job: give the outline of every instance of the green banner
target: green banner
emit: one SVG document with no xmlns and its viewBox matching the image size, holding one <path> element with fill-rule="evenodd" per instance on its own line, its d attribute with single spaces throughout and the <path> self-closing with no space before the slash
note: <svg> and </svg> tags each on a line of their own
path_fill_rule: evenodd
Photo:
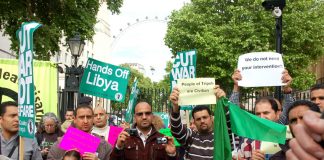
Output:
<svg viewBox="0 0 324 160">
<path fill-rule="evenodd" d="M 162 120 L 165 126 L 168 127 L 170 122 L 169 121 L 169 117 L 168 113 L 160 112 L 153 112 L 153 114 L 158 116 L 161 117 Z"/>
<path fill-rule="evenodd" d="M 121 102 L 124 102 L 129 76 L 130 78 L 130 70 L 117 66 L 103 62 L 90 58 L 89 58 L 86 65 L 82 79 L 80 87 L 80 92 L 91 95 Z"/>
<path fill-rule="evenodd" d="M 33 61 L 34 77 L 34 85 L 35 93 L 34 91 L 35 103 L 36 121 L 39 122 L 44 114 L 48 112 L 54 112 L 57 116 L 57 108 L 58 104 L 57 95 L 57 78 L 58 74 L 56 65 L 54 63 L 47 61 L 37 61 Z M 14 59 L 0 59 L 0 102 L 11 101 L 18 101 L 18 60 Z"/>
<path fill-rule="evenodd" d="M 138 90 L 137 85 L 138 81 L 136 77 L 132 86 L 129 100 L 127 109 L 126 110 L 125 117 L 125 121 L 129 123 L 132 123 L 133 119 L 133 116 L 135 107 L 137 100 L 137 96 L 139 93 L 139 88 Z"/>
<path fill-rule="evenodd" d="M 173 88 L 177 83 L 177 79 L 181 79 L 194 78 L 196 77 L 196 65 L 197 57 L 196 50 L 190 50 L 188 51 L 178 52 L 173 64 L 173 67 L 170 74 L 171 90 L 171 92 Z M 193 107 L 191 106 L 181 106 L 181 110 L 192 110 Z"/>
<path fill-rule="evenodd" d="M 33 33 L 37 28 L 41 26 L 41 24 L 34 22 L 29 22 L 27 23 L 23 23 L 20 29 L 17 30 L 16 34 L 19 41 L 19 57 L 18 80 L 18 109 L 19 115 L 19 135 L 23 137 L 30 138 L 34 138 L 35 122 L 35 109 L 34 86 L 33 63 Z"/>
</svg>

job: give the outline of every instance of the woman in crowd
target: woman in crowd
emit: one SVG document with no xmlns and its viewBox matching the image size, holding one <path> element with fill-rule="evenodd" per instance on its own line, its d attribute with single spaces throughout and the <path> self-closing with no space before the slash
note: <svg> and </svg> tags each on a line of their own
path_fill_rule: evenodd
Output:
<svg viewBox="0 0 324 160">
<path fill-rule="evenodd" d="M 57 140 L 57 138 L 62 136 L 63 134 L 62 130 L 61 132 L 59 121 L 55 114 L 51 112 L 45 113 L 41 120 L 38 132 L 36 133 L 36 137 L 38 144 L 40 147 L 43 159 L 45 160 L 47 157 L 48 152 L 50 148 Z"/>
</svg>

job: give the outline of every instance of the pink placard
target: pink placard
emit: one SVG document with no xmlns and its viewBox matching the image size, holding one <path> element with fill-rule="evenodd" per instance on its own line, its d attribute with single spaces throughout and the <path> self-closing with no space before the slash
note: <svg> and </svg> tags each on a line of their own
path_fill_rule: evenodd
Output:
<svg viewBox="0 0 324 160">
<path fill-rule="evenodd" d="M 123 128 L 114 126 L 110 126 L 108 138 L 108 142 L 114 147 L 116 140 L 117 142 L 118 136 L 121 132 L 122 132 Z"/>
<path fill-rule="evenodd" d="M 69 127 L 63 137 L 59 146 L 61 149 L 66 150 L 77 149 L 80 153 L 82 156 L 84 152 L 86 152 L 95 153 L 100 143 L 100 138 L 94 136 L 90 134 L 77 129 L 73 127 Z"/>
</svg>

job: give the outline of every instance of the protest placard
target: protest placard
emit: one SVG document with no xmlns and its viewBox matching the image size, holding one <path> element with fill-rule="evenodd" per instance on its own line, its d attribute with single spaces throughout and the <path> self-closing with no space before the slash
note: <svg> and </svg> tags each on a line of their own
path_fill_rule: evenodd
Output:
<svg viewBox="0 0 324 160">
<path fill-rule="evenodd" d="M 197 57 L 196 50 L 188 50 L 190 51 L 186 51 L 178 52 L 173 63 L 172 70 L 171 68 L 170 74 L 171 90 L 171 92 L 173 88 L 177 83 L 177 79 L 195 78 L 196 76 L 196 63 Z M 180 106 L 180 109 L 183 110 L 192 110 L 193 107 L 191 106 Z"/>
<path fill-rule="evenodd" d="M 41 24 L 34 22 L 27 22 L 22 24 L 20 28 L 17 31 L 17 37 L 19 41 L 19 53 L 18 84 L 18 98 L 19 134 L 20 136 L 28 138 L 34 138 L 35 122 L 35 106 L 34 85 L 33 62 L 33 34 L 35 30 L 41 26 Z"/>
<path fill-rule="evenodd" d="M 179 105 L 191 105 L 210 104 L 216 104 L 216 98 L 214 94 L 213 88 L 215 85 L 215 79 L 213 78 L 197 78 L 193 79 L 178 79 L 177 85 L 179 89 Z"/>
<path fill-rule="evenodd" d="M 280 86 L 284 85 L 281 80 L 282 74 L 284 70 L 284 66 L 281 54 L 272 52 L 255 52 L 251 53 L 248 53 L 240 56 L 238 62 L 238 68 L 241 72 L 242 78 L 242 80 L 238 82 L 238 86 L 251 87 L 274 86 Z"/>
<path fill-rule="evenodd" d="M 171 86 L 171 91 L 173 88 L 177 83 L 177 79 L 195 78 L 196 74 L 196 52 L 195 50 L 192 50 L 188 51 L 178 52 L 175 58 L 172 69 L 171 70 L 170 76 Z"/>
<path fill-rule="evenodd" d="M 118 135 L 122 132 L 123 128 L 115 126 L 110 126 L 109 130 L 108 141 L 112 146 L 115 146 L 115 144 L 118 138 Z"/>
<path fill-rule="evenodd" d="M 263 141 L 261 142 L 260 151 L 261 151 L 265 153 L 266 154 L 274 154 L 281 150 L 281 149 L 278 143 L 276 143 Z"/>
<path fill-rule="evenodd" d="M 130 78 L 130 70 L 117 66 L 103 62 L 90 58 L 88 58 L 87 64 L 86 64 L 80 87 L 80 92 L 91 95 L 121 102 L 125 101 L 125 95 L 127 87 L 129 76 Z"/>
<path fill-rule="evenodd" d="M 100 138 L 94 136 L 90 134 L 72 127 L 69 127 L 66 132 L 62 138 L 61 143 L 60 141 L 59 147 L 64 150 L 66 150 L 77 149 L 80 153 L 82 155 L 86 152 L 95 153 L 100 143 Z"/>
</svg>

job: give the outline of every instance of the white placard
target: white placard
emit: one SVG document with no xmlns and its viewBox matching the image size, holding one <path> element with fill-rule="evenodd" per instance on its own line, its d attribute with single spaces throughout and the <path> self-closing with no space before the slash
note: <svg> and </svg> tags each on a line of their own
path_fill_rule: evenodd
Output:
<svg viewBox="0 0 324 160">
<path fill-rule="evenodd" d="M 179 94 L 179 102 L 178 102 L 180 106 L 187 105 L 191 105 L 212 104 L 216 104 L 216 98 L 214 94 L 215 79 L 213 78 L 192 78 L 188 79 L 178 79 L 177 84 L 180 93 Z"/>
<path fill-rule="evenodd" d="M 242 78 L 242 80 L 238 82 L 238 86 L 251 87 L 275 86 L 281 86 L 285 84 L 281 81 L 282 73 L 284 70 L 284 66 L 281 54 L 272 52 L 255 52 L 251 53 L 248 53 L 240 56 L 238 62 L 238 68 L 241 72 Z"/>
<path fill-rule="evenodd" d="M 274 154 L 280 151 L 281 149 L 278 143 L 277 143 L 262 141 L 261 144 L 260 151 L 264 152 L 266 154 Z"/>
</svg>

